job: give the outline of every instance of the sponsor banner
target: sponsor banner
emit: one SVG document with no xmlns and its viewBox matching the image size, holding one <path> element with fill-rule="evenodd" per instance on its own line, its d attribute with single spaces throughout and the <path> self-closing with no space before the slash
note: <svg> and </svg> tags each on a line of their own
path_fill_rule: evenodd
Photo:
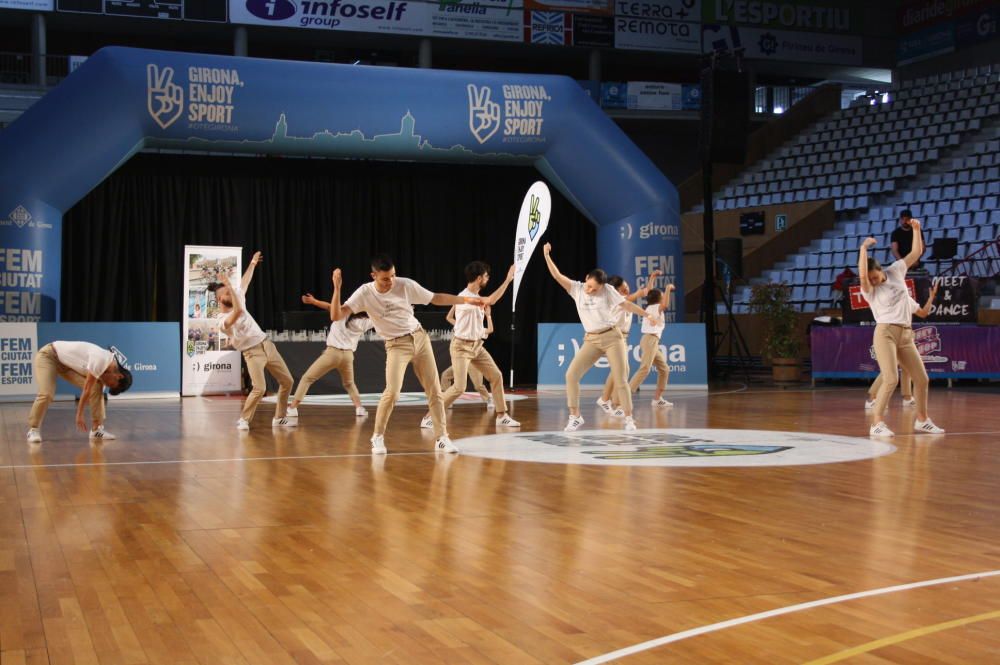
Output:
<svg viewBox="0 0 1000 665">
<path fill-rule="evenodd" d="M 60 286 L 61 248 L 61 216 L 43 203 L 24 201 L 0 211 L 0 322 L 31 322 L 56 319 L 58 314 L 58 297 Z"/>
<path fill-rule="evenodd" d="M 54 11 L 54 0 L 0 0 L 0 9 L 16 9 L 34 11 Z"/>
<path fill-rule="evenodd" d="M 686 22 L 679 18 L 680 12 L 676 11 L 676 5 L 689 4 L 675 0 L 651 0 L 637 1 L 619 0 L 616 4 L 615 27 L 615 48 L 671 52 L 699 53 L 701 49 L 699 23 Z M 685 13 L 689 20 L 697 20 L 697 15 L 692 16 L 689 11 Z"/>
<path fill-rule="evenodd" d="M 573 45 L 602 48 L 613 48 L 615 37 L 614 17 L 608 16 L 598 16 L 578 14 L 573 14 Z"/>
<path fill-rule="evenodd" d="M 475 0 L 474 2 L 448 1 L 429 4 L 429 23 L 426 33 L 434 36 L 478 40 L 520 42 L 524 37 L 524 12 L 520 2 L 514 4 L 504 0 Z"/>
<path fill-rule="evenodd" d="M 549 11 L 525 10 L 524 39 L 526 43 L 557 45 L 572 45 L 572 33 L 573 27 L 571 15 L 561 12 Z"/>
<path fill-rule="evenodd" d="M 861 15 L 846 3 L 833 0 L 704 0 L 702 17 L 705 23 L 751 26 L 765 28 L 823 32 L 848 33 L 860 29 Z"/>
<path fill-rule="evenodd" d="M 682 109 L 682 85 L 678 84 L 651 82 L 640 82 L 628 81 L 627 86 L 627 108 L 631 110 L 650 110 L 669 111 Z"/>
<path fill-rule="evenodd" d="M 707 375 L 704 324 L 669 323 L 677 313 L 668 309 L 665 313 L 668 323 L 661 339 L 661 349 L 664 353 L 670 369 L 669 389 L 677 387 L 707 389 Z M 537 382 L 539 386 L 564 386 L 567 369 L 583 343 L 584 331 L 581 324 L 545 323 L 538 325 L 537 351 L 538 373 Z M 585 386 L 603 386 L 608 376 L 609 366 L 606 358 L 602 358 L 582 377 L 581 384 Z M 627 343 L 630 366 L 634 372 L 641 360 L 639 344 L 641 337 L 641 326 L 637 324 L 632 327 Z M 642 385 L 656 385 L 656 373 L 654 369 Z"/>
<path fill-rule="evenodd" d="M 425 34 L 430 21 L 430 15 L 436 4 L 401 0 L 229 0 L 229 16 L 232 23 L 364 32 L 403 34 Z"/>
<path fill-rule="evenodd" d="M 613 109 L 623 109 L 627 108 L 627 83 L 623 82 L 601 82 L 601 91 L 600 104 L 602 108 Z"/>
<path fill-rule="evenodd" d="M 930 27 L 951 22 L 955 17 L 973 14 L 978 16 L 995 5 L 995 0 L 910 0 L 901 4 L 898 13 L 898 29 L 901 35 L 920 31 Z"/>
<path fill-rule="evenodd" d="M 835 463 L 869 459 L 893 453 L 897 448 L 883 441 L 817 433 L 749 430 L 689 429 L 643 429 L 626 433 L 618 429 L 591 429 L 568 433 L 560 431 L 544 432 L 513 432 L 465 438 L 458 441 L 463 456 L 529 462 L 615 466 L 745 467 L 780 466 Z"/>
<path fill-rule="evenodd" d="M 953 24 L 949 23 L 929 27 L 916 33 L 902 36 L 898 39 L 897 50 L 897 63 L 901 65 L 918 61 L 954 51 L 955 47 L 955 33 Z"/>
<path fill-rule="evenodd" d="M 862 64 L 863 37 L 857 36 L 757 29 L 715 24 L 702 26 L 702 49 L 707 53 L 717 50 L 731 50 L 744 47 L 745 58 L 756 59 L 858 65 Z"/>
<path fill-rule="evenodd" d="M 198 395 L 239 391 L 241 387 L 241 353 L 227 347 L 227 340 L 221 329 L 221 320 L 216 316 L 220 313 L 214 292 L 208 286 L 220 282 L 222 273 L 228 272 L 234 281 L 238 281 L 242 273 L 241 265 L 242 247 L 185 246 L 181 357 L 183 365 L 182 395 Z"/>
<path fill-rule="evenodd" d="M 970 15 L 957 19 L 955 23 L 956 43 L 960 49 L 980 43 L 998 39 L 998 24 L 1000 24 L 1000 7 L 989 7 Z"/>
<path fill-rule="evenodd" d="M 9 396 L 34 395 L 37 389 L 34 379 L 33 360 L 38 347 L 37 323 L 0 323 L 0 398 Z"/>
<path fill-rule="evenodd" d="M 701 106 L 701 89 L 699 84 L 683 84 L 682 89 L 682 110 L 700 110 Z"/>
<path fill-rule="evenodd" d="M 530 187 L 522 203 L 518 219 L 515 238 L 514 255 L 515 276 L 513 282 L 512 311 L 516 310 L 516 301 L 523 276 L 532 255 L 546 231 L 548 226 L 551 210 L 551 194 L 546 184 L 539 180 Z"/>
<path fill-rule="evenodd" d="M 561 11 L 579 14 L 600 15 L 611 16 L 614 12 L 614 0 L 525 0 L 524 5 L 526 9 L 549 11 Z"/>
<path fill-rule="evenodd" d="M 59 323 L 43 322 L 37 323 L 0 324 L 0 396 L 29 400 L 33 399 L 37 391 L 33 364 L 34 356 L 41 347 L 58 340 L 87 341 L 116 351 L 121 364 L 133 374 L 133 385 L 121 398 L 134 398 L 149 396 L 177 395 L 180 387 L 180 355 L 177 348 L 178 323 Z M 57 394 L 77 394 L 80 390 L 60 378 L 57 387 Z"/>
<path fill-rule="evenodd" d="M 932 379 L 967 378 L 1000 379 L 1000 327 L 992 327 L 969 325 L 930 325 L 914 325 L 914 340 L 928 374 Z M 872 344 L 874 330 L 873 326 L 844 326 L 840 327 L 814 327 L 811 332 L 812 373 L 815 378 L 874 378 L 879 372 Z"/>
<path fill-rule="evenodd" d="M 938 291 L 929 316 L 925 321 L 929 323 L 976 323 L 978 319 L 977 310 L 977 286 L 974 279 L 964 276 L 947 276 L 930 279 L 925 278 L 907 279 L 905 283 L 909 293 L 921 306 L 926 302 L 933 282 L 938 285 Z M 848 322 L 873 322 L 870 307 L 861 294 L 860 286 L 856 284 L 849 287 L 849 308 L 844 311 L 844 320 Z"/>
</svg>

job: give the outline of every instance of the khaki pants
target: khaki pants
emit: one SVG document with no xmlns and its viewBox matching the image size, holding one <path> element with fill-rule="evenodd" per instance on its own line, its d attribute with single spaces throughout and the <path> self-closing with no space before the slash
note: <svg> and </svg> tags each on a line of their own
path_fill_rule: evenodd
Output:
<svg viewBox="0 0 1000 665">
<path fill-rule="evenodd" d="M 494 360 L 484 347 L 483 340 L 471 341 L 457 338 L 453 338 L 450 347 L 450 351 L 455 379 L 454 383 L 443 395 L 443 403 L 445 408 L 451 407 L 454 403 L 464 392 L 470 368 L 475 368 L 490 384 L 495 406 L 498 414 L 506 411 L 504 394 L 502 384 L 502 375 Z"/>
<path fill-rule="evenodd" d="M 343 387 L 355 404 L 360 404 L 360 395 L 354 383 L 354 355 L 353 351 L 328 346 L 320 356 L 312 364 L 300 379 L 298 387 L 293 397 L 293 401 L 298 402 L 302 401 L 313 384 L 332 370 L 337 370 L 341 377 Z"/>
<path fill-rule="evenodd" d="M 400 393 L 406 368 L 411 362 L 416 376 L 425 392 L 434 426 L 435 437 L 446 436 L 446 420 L 436 363 L 429 337 L 425 331 L 419 330 L 412 334 L 391 340 L 385 341 L 386 355 L 386 386 L 381 397 L 376 415 L 374 430 L 374 435 L 384 435 L 390 417 Z"/>
<path fill-rule="evenodd" d="M 657 395 L 660 395 L 665 388 L 669 378 L 669 369 L 660 345 L 660 337 L 652 334 L 644 334 L 640 340 L 641 359 L 640 366 L 630 381 L 629 387 L 631 392 L 635 392 L 648 375 L 652 366 L 656 366 L 657 374 Z"/>
<path fill-rule="evenodd" d="M 898 383 L 897 367 L 901 366 L 905 372 L 909 374 L 913 381 L 917 412 L 926 415 L 928 388 L 928 375 L 914 343 L 913 329 L 891 324 L 878 324 L 875 329 L 873 342 L 876 358 L 880 368 L 880 384 L 873 413 L 876 419 L 881 419 L 890 398 Z"/>
<path fill-rule="evenodd" d="M 571 363 L 566 373 L 567 402 L 570 409 L 579 409 L 580 380 L 599 358 L 605 355 L 608 359 L 618 404 L 630 415 L 632 411 L 631 393 L 628 388 L 628 373 L 627 351 L 625 342 L 619 329 L 613 328 L 601 333 L 586 333 L 583 344 Z"/>
<path fill-rule="evenodd" d="M 490 393 L 485 386 L 483 382 L 483 375 L 474 367 L 470 365 L 468 368 L 468 378 L 484 401 L 489 399 Z M 450 367 L 441 374 L 441 387 L 445 393 L 455 383 L 453 367 Z"/>
<path fill-rule="evenodd" d="M 252 420 L 258 405 L 266 390 L 265 369 L 276 379 L 279 385 L 275 417 L 282 418 L 286 416 L 288 397 L 293 384 L 293 379 L 284 361 L 271 341 L 267 340 L 242 352 L 247 365 L 252 384 L 252 389 L 243 406 L 241 418 L 248 422 Z"/>
<path fill-rule="evenodd" d="M 82 389 L 87 377 L 64 365 L 59 361 L 54 347 L 49 344 L 40 349 L 34 358 L 34 376 L 39 389 L 30 411 L 28 423 L 30 428 L 40 428 L 46 412 L 55 395 L 57 383 L 57 377 L 61 377 L 68 382 L 77 387 Z M 88 404 L 93 422 L 100 426 L 105 420 L 105 403 L 102 389 L 91 396 Z"/>
<path fill-rule="evenodd" d="M 901 391 L 903 398 L 908 399 L 913 397 L 913 382 L 910 376 L 906 370 L 902 368 L 900 381 L 901 387 Z M 868 391 L 870 399 L 874 400 L 882 384 L 881 373 L 870 387 Z"/>
<path fill-rule="evenodd" d="M 609 373 L 605 383 L 601 398 L 606 401 L 615 397 L 612 401 L 615 407 L 621 406 L 617 400 L 617 386 L 615 386 L 611 373 Z M 625 374 L 627 378 L 630 371 L 630 361 L 626 346 L 626 365 Z"/>
</svg>

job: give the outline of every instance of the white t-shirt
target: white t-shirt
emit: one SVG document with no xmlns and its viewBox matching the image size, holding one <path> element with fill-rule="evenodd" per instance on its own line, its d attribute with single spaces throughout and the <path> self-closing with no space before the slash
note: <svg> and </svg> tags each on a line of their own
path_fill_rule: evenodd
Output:
<svg viewBox="0 0 1000 665">
<path fill-rule="evenodd" d="M 359 287 L 344 304 L 354 312 L 367 312 L 378 335 L 388 340 L 411 334 L 421 327 L 413 312 L 413 304 L 429 304 L 434 297 L 434 293 L 426 289 L 416 282 L 408 278 L 396 277 L 392 289 L 384 294 L 377 291 L 373 281 Z"/>
<path fill-rule="evenodd" d="M 327 346 L 344 350 L 356 351 L 359 341 L 364 334 L 373 327 L 372 319 L 365 317 L 359 317 L 352 319 L 348 318 L 333 322 L 331 325 L 327 340 Z"/>
<path fill-rule="evenodd" d="M 652 320 L 648 318 L 643 318 L 641 330 L 642 334 L 651 334 L 659 337 L 665 328 L 665 313 L 660 311 L 660 305 L 659 303 L 649 305 L 645 308 L 646 312 L 659 321 L 654 324 Z"/>
<path fill-rule="evenodd" d="M 485 314 L 483 308 L 475 305 L 461 304 L 455 306 L 455 313 L 454 336 L 462 340 L 475 341 L 486 338 Z M 465 288 L 459 295 L 463 297 L 481 297 Z"/>
<path fill-rule="evenodd" d="M 862 296 L 869 304 L 875 321 L 880 324 L 895 324 L 907 326 L 911 325 L 912 319 L 912 312 L 910 308 L 911 299 L 904 281 L 907 270 L 907 266 L 903 260 L 898 260 L 883 270 L 887 280 L 867 292 L 861 291 Z"/>
<path fill-rule="evenodd" d="M 243 351 L 260 344 L 268 338 L 246 308 L 246 300 L 238 286 L 232 289 L 234 298 L 239 298 L 243 308 L 242 312 L 233 325 L 229 328 L 225 328 L 225 321 L 231 313 L 218 312 L 215 317 L 223 322 L 223 332 L 230 338 L 233 348 Z"/>
<path fill-rule="evenodd" d="M 569 293 L 576 303 L 579 317 L 586 332 L 601 332 L 616 326 L 618 317 L 616 308 L 625 300 L 621 294 L 611 286 L 606 284 L 594 294 L 585 293 L 583 282 L 573 281 Z"/>
<path fill-rule="evenodd" d="M 624 309 L 620 305 L 616 308 L 617 318 L 616 325 L 627 338 L 634 321 L 634 315 L 630 312 Z"/>
<path fill-rule="evenodd" d="M 66 341 L 53 341 L 52 345 L 61 364 L 83 375 L 89 374 L 98 379 L 107 370 L 114 358 L 113 352 L 88 342 Z"/>
</svg>

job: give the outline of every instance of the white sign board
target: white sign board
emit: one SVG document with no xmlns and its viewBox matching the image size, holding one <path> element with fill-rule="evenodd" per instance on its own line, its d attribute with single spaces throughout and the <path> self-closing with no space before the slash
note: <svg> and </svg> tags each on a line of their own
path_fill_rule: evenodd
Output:
<svg viewBox="0 0 1000 665">
<path fill-rule="evenodd" d="M 221 322 L 216 316 L 219 311 L 215 294 L 209 287 L 220 282 L 222 271 L 228 271 L 236 281 L 240 280 L 242 247 L 185 246 L 182 327 L 182 395 L 195 395 L 233 392 L 241 389 L 241 353 L 227 348 L 227 340 L 221 330 Z"/>
</svg>

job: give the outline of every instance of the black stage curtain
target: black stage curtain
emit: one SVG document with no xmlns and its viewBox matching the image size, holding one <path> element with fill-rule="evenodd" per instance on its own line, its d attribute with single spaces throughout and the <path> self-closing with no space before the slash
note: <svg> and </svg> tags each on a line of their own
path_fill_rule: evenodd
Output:
<svg viewBox="0 0 1000 665">
<path fill-rule="evenodd" d="M 482 259 L 494 266 L 489 292 L 501 281 L 512 260 L 514 231 L 522 197 L 538 175 L 532 168 L 380 162 L 143 154 L 132 159 L 66 214 L 63 233 L 62 321 L 179 321 L 182 313 L 183 247 L 187 244 L 243 246 L 245 265 L 255 249 L 265 254 L 248 294 L 248 308 L 263 328 L 280 329 L 285 310 L 309 309 L 299 299 L 306 291 L 327 300 L 331 293 L 331 268 L 342 267 L 347 294 L 369 277 L 368 257 L 383 250 L 394 257 L 398 274 L 413 278 L 434 291 L 456 293 L 464 288 L 463 267 L 469 260 Z M 539 247 L 524 277 L 517 310 L 516 383 L 535 383 L 536 322 L 577 321 L 572 301 L 548 274 Z M 553 242 L 553 255 L 565 275 L 580 279 L 596 263 L 596 228 L 553 188 L 553 214 L 546 240 Z M 487 345 L 506 374 L 509 366 L 511 297 L 509 293 L 493 312 L 497 331 Z"/>
</svg>

